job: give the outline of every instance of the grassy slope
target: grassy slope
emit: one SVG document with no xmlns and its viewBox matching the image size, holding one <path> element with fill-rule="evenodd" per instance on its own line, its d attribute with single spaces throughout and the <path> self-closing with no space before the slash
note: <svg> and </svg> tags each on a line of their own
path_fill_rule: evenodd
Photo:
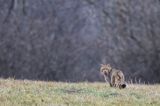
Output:
<svg viewBox="0 0 160 106">
<path fill-rule="evenodd" d="M 160 85 L 127 85 L 129 86 L 125 89 L 121 90 L 115 88 L 111 88 L 107 85 L 104 83 L 86 83 L 88 82 L 80 83 L 73 83 L 51 82 L 32 81 L 24 80 L 22 81 L 18 80 L 8 79 L 6 80 L 0 79 L 0 106 L 35 106 L 33 105 L 42 106 L 112 106 L 148 106 L 160 106 Z"/>
</svg>

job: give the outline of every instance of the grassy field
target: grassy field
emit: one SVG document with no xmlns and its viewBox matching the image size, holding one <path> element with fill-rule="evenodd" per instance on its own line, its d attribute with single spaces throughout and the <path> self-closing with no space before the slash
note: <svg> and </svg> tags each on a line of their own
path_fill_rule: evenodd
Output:
<svg viewBox="0 0 160 106">
<path fill-rule="evenodd" d="M 104 83 L 90 83 L 86 82 L 80 83 L 74 83 L 52 82 L 33 81 L 23 80 L 17 80 L 11 79 L 3 80 L 5 79 L 0 79 L 0 106 L 160 106 L 160 85 L 131 85 L 133 84 L 128 85 L 126 89 L 122 89 L 122 90 L 116 88 L 112 88 L 107 85 Z"/>
</svg>

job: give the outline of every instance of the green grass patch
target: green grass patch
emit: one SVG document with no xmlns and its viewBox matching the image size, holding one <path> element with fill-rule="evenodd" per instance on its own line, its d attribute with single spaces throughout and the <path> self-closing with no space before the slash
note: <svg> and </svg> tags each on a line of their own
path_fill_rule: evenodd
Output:
<svg viewBox="0 0 160 106">
<path fill-rule="evenodd" d="M 90 83 L 86 82 L 80 83 L 73 83 L 53 82 L 33 81 L 23 80 L 5 79 L 7 80 L 1 79 L 0 80 L 0 106 L 160 106 L 160 85 L 128 85 L 126 89 L 110 88 L 112 87 L 110 87 L 104 83 Z"/>
</svg>

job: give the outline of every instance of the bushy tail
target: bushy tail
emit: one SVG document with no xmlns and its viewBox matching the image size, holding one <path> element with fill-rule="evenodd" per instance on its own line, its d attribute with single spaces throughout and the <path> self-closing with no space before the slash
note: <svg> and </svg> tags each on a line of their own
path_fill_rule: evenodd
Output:
<svg viewBox="0 0 160 106">
<path fill-rule="evenodd" d="M 120 89 L 126 88 L 126 84 L 121 84 L 120 87 Z"/>
</svg>

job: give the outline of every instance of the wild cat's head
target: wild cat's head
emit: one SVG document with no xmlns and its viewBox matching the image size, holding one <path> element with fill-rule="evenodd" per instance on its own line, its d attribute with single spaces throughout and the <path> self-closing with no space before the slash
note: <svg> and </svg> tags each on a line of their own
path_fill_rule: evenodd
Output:
<svg viewBox="0 0 160 106">
<path fill-rule="evenodd" d="M 111 71 L 112 67 L 111 68 L 110 64 L 101 64 L 100 71 L 102 74 L 108 75 Z"/>
</svg>

